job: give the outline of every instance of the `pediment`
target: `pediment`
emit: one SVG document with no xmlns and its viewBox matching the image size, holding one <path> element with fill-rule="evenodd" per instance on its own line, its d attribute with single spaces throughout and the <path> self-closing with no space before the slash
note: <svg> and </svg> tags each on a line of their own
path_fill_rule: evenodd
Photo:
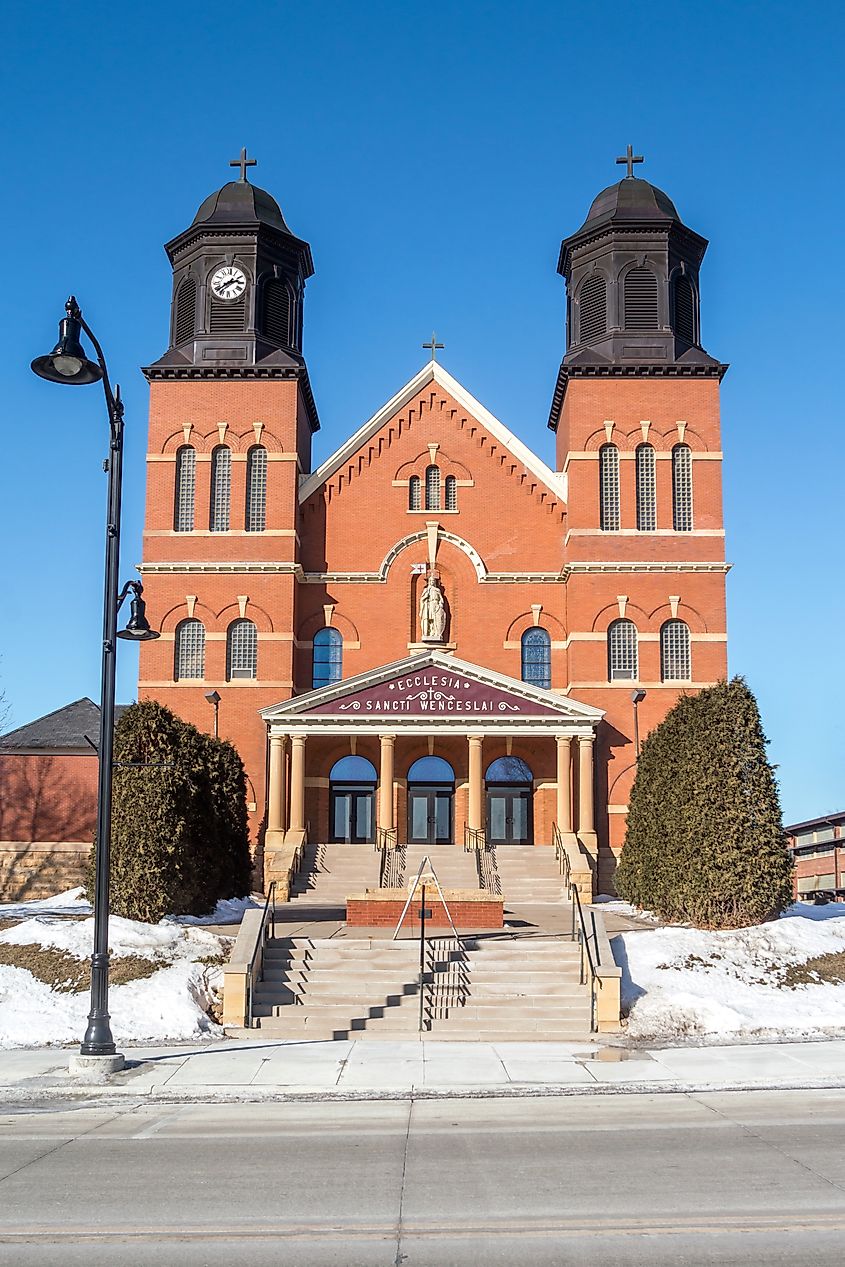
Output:
<svg viewBox="0 0 845 1267">
<path fill-rule="evenodd" d="M 603 711 L 462 660 L 434 649 L 367 672 L 335 684 L 303 694 L 261 712 L 266 723 L 331 718 L 346 722 L 398 722 L 505 723 L 518 720 L 576 724 L 593 728 L 603 716 Z"/>
</svg>

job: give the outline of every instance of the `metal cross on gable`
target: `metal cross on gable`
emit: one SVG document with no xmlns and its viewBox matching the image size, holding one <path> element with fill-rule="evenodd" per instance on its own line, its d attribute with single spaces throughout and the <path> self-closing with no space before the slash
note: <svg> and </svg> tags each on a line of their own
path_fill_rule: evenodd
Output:
<svg viewBox="0 0 845 1267">
<path fill-rule="evenodd" d="M 627 164 L 627 177 L 633 178 L 633 165 L 644 162 L 644 157 L 641 155 L 634 155 L 632 147 L 629 143 L 627 147 L 627 151 L 625 156 L 617 157 L 615 161 L 618 164 Z"/>
<path fill-rule="evenodd" d="M 430 342 L 424 342 L 421 346 L 425 349 L 430 349 L 431 353 L 431 360 L 436 362 L 436 351 L 445 347 L 444 343 L 436 341 L 436 334 L 433 330 Z"/>
<path fill-rule="evenodd" d="M 240 180 L 245 182 L 247 181 L 246 168 L 257 165 L 257 160 L 253 158 L 247 158 L 247 147 L 242 147 L 241 153 L 239 158 L 235 160 L 230 160 L 229 167 L 240 167 Z"/>
</svg>

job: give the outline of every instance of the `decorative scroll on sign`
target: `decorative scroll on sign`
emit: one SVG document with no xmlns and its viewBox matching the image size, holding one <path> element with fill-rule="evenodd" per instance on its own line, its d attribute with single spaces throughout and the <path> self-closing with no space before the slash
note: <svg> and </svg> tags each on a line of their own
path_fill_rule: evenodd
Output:
<svg viewBox="0 0 845 1267">
<path fill-rule="evenodd" d="M 369 687 L 315 707 L 313 713 L 351 716 L 384 714 L 418 716 L 433 715 L 478 715 L 502 717 L 510 715 L 555 715 L 556 709 L 458 674 L 431 669 L 423 670 Z"/>
</svg>

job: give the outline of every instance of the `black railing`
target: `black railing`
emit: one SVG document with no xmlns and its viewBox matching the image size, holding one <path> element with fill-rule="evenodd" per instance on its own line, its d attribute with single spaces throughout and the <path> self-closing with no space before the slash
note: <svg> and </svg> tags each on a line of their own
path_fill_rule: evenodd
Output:
<svg viewBox="0 0 845 1267">
<path fill-rule="evenodd" d="M 567 851 L 559 828 L 556 822 L 552 822 L 552 840 L 554 848 L 556 861 L 561 875 L 566 886 L 570 885 L 571 879 L 571 862 Z"/>
<path fill-rule="evenodd" d="M 464 826 L 464 851 L 474 853 L 480 889 L 497 896 L 502 895 L 501 879 L 498 871 L 495 846 L 488 842 L 485 830 Z"/>
<path fill-rule="evenodd" d="M 262 980 L 264 975 L 263 953 L 266 947 L 268 928 L 270 929 L 270 940 L 275 939 L 276 923 L 276 906 L 275 901 L 276 881 L 271 881 L 268 890 L 261 921 L 261 925 L 252 956 L 247 977 L 247 987 L 248 991 L 246 1015 L 246 1026 L 251 1029 L 253 1022 L 253 1004 L 255 981 L 255 966 L 258 953 L 262 951 L 262 966 L 258 980 Z"/>
<path fill-rule="evenodd" d="M 590 984 L 590 1026 L 591 1032 L 596 1029 L 595 1014 L 595 984 L 601 989 L 601 978 L 598 973 L 598 969 L 601 965 L 599 947 L 593 910 L 589 910 L 589 932 L 577 886 L 571 883 L 570 888 L 573 913 L 573 940 L 576 936 L 580 946 L 580 985 Z"/>
<path fill-rule="evenodd" d="M 398 832 L 396 828 L 378 828 L 374 847 L 376 851 L 380 853 L 379 874 L 379 888 L 386 888 L 401 887 L 404 868 L 404 850 L 398 843 Z"/>
</svg>

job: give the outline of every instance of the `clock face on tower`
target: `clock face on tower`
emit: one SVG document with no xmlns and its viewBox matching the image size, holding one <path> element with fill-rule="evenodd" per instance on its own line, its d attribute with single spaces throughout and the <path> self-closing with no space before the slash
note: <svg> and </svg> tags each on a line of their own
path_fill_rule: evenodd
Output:
<svg viewBox="0 0 845 1267">
<path fill-rule="evenodd" d="M 244 293 L 247 283 L 247 278 L 241 269 L 233 265 L 228 265 L 217 269 L 211 277 L 211 287 L 213 295 L 219 299 L 230 300 L 237 299 Z"/>
</svg>

